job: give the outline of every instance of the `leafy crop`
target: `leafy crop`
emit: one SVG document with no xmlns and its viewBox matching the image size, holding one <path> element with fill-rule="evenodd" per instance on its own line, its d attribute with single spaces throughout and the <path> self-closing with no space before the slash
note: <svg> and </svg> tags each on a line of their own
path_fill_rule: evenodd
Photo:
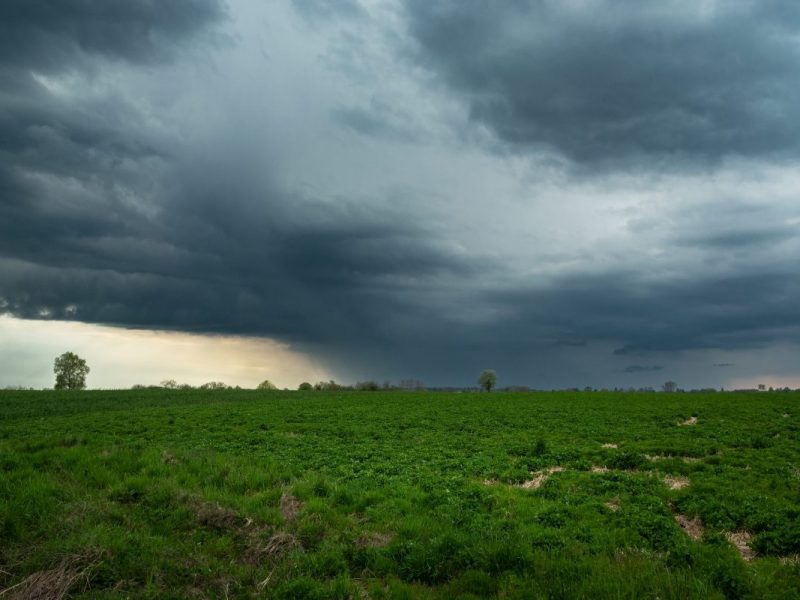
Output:
<svg viewBox="0 0 800 600">
<path fill-rule="evenodd" d="M 341 392 L 213 391 L 171 389 L 106 392 L 0 392 L 0 590 L 25 591 L 34 582 L 62 582 L 74 598 L 418 598 L 589 598 L 800 598 L 800 395 L 793 393 L 735 394 Z M 747 563 L 735 540 L 743 540 L 756 557 Z"/>
</svg>

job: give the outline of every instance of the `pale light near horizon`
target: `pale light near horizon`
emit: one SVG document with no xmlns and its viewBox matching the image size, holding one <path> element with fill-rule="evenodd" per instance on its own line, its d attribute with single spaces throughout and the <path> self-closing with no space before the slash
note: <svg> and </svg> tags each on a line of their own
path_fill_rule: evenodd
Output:
<svg viewBox="0 0 800 600">
<path fill-rule="evenodd" d="M 213 380 L 244 387 L 254 387 L 266 378 L 279 387 L 296 388 L 301 381 L 330 380 L 330 374 L 303 353 L 295 351 L 286 344 L 265 338 L 129 329 L 65 321 L 39 321 L 0 316 L 0 360 L 5 367 L 0 374 L 0 386 L 53 387 L 53 358 L 65 351 L 73 351 L 86 359 L 91 369 L 87 382 L 89 388 L 126 388 L 136 384 L 156 384 L 166 379 L 197 385 Z"/>
</svg>

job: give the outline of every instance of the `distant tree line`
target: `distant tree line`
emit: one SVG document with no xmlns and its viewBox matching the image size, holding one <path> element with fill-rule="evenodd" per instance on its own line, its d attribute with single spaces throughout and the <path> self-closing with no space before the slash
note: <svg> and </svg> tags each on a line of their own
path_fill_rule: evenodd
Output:
<svg viewBox="0 0 800 600">
<path fill-rule="evenodd" d="M 485 369 L 479 376 L 477 381 L 478 387 L 426 387 L 421 380 L 413 378 L 402 379 L 396 384 L 387 380 L 382 383 L 372 380 L 357 381 L 354 385 L 339 384 L 332 379 L 315 383 L 303 382 L 298 387 L 298 391 L 419 391 L 464 392 L 485 391 L 523 392 L 540 391 L 527 386 L 515 385 L 497 388 L 497 375 L 493 369 Z M 81 390 L 86 388 L 86 377 L 91 370 L 86 361 L 73 352 L 65 352 L 54 360 L 55 390 Z M 156 385 L 135 384 L 131 388 L 136 390 L 151 389 L 184 390 L 241 390 L 241 386 L 231 386 L 219 381 L 210 381 L 197 386 L 186 383 L 179 383 L 174 379 L 167 379 Z M 574 387 L 566 388 L 561 391 L 652 393 L 656 391 L 653 387 L 597 388 L 587 386 L 583 388 Z M 789 387 L 775 388 L 760 384 L 757 388 L 732 390 L 736 392 L 788 392 L 792 391 Z M 673 381 L 668 381 L 661 385 L 661 390 L 666 393 L 681 393 L 686 392 Z M 255 387 L 260 391 L 277 391 L 279 388 L 269 380 L 264 380 Z M 701 388 L 688 390 L 694 393 L 707 393 L 716 392 L 716 388 Z M 34 390 L 23 386 L 7 386 L 5 390 Z"/>
</svg>

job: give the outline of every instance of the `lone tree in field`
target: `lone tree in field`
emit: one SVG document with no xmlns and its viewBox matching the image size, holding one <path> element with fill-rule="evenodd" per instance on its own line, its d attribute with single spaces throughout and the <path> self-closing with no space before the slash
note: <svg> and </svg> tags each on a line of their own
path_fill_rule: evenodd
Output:
<svg viewBox="0 0 800 600">
<path fill-rule="evenodd" d="M 86 388 L 86 376 L 90 371 L 86 361 L 73 352 L 66 352 L 55 359 L 54 366 L 54 372 L 56 376 L 55 390 L 80 390 Z"/>
<path fill-rule="evenodd" d="M 258 385 L 256 389 L 264 391 L 262 390 L 272 391 L 277 390 L 277 387 L 272 383 L 268 380 L 264 380 L 264 381 L 259 384 Z"/>
<path fill-rule="evenodd" d="M 480 375 L 478 379 L 478 383 L 484 391 L 489 392 L 494 388 L 496 384 L 497 378 L 495 371 L 491 369 L 485 369 Z"/>
<path fill-rule="evenodd" d="M 312 385 L 308 382 L 303 382 L 299 385 L 298 390 L 301 391 L 309 391 L 314 389 Z"/>
</svg>

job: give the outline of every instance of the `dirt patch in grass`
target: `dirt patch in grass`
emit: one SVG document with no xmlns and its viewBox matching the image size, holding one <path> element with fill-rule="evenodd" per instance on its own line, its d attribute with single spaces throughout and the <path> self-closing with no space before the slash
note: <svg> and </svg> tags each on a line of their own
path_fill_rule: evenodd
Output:
<svg viewBox="0 0 800 600">
<path fill-rule="evenodd" d="M 98 562 L 99 558 L 97 554 L 87 553 L 64 558 L 57 566 L 50 569 L 35 572 L 17 584 L 4 590 L 0 591 L 0 598 L 12 600 L 60 600 L 66 598 L 71 589 L 85 589 L 89 585 L 89 571 Z"/>
<path fill-rule="evenodd" d="M 672 490 L 677 490 L 685 488 L 689 486 L 690 482 L 688 478 L 676 476 L 677 477 L 669 476 L 665 476 L 663 482 Z"/>
<path fill-rule="evenodd" d="M 609 471 L 608 467 L 603 466 L 593 465 L 591 468 L 591 472 L 594 473 L 605 473 Z"/>
<path fill-rule="evenodd" d="M 680 526 L 692 539 L 697 540 L 703 536 L 704 528 L 701 520 L 699 516 L 697 516 L 691 519 L 683 515 L 676 515 L 675 520 Z"/>
<path fill-rule="evenodd" d="M 745 561 L 750 562 L 755 558 L 755 553 L 750 546 L 752 535 L 746 531 L 735 531 L 733 532 L 726 532 L 725 536 L 737 549 Z"/>
<path fill-rule="evenodd" d="M 618 448 L 618 444 L 614 443 L 603 443 L 602 446 L 603 448 L 612 449 L 616 449 Z"/>
<path fill-rule="evenodd" d="M 686 463 L 695 463 L 701 461 L 701 459 L 697 457 L 687 456 L 681 456 L 659 455 L 649 455 L 645 454 L 644 456 L 648 461 L 653 462 L 657 462 L 663 460 L 667 460 L 679 458 L 681 460 Z"/>
<path fill-rule="evenodd" d="M 545 470 L 532 473 L 533 478 L 518 485 L 521 489 L 537 489 L 553 474 L 565 470 L 560 466 L 556 466 Z"/>
<path fill-rule="evenodd" d="M 620 501 L 619 497 L 615 497 L 613 498 L 604 504 L 611 510 L 611 511 L 616 512 L 620 510 Z"/>
<path fill-rule="evenodd" d="M 280 507 L 282 515 L 285 521 L 289 522 L 295 519 L 299 513 L 302 507 L 302 502 L 290 493 L 285 493 L 281 496 L 280 503 Z"/>
<path fill-rule="evenodd" d="M 692 426 L 697 424 L 698 422 L 698 417 L 694 416 L 693 416 L 680 423 L 680 426 Z"/>
<path fill-rule="evenodd" d="M 390 533 L 368 532 L 363 534 L 356 540 L 355 544 L 357 548 L 380 548 L 384 547 L 390 543 L 394 537 L 394 535 Z"/>
</svg>

